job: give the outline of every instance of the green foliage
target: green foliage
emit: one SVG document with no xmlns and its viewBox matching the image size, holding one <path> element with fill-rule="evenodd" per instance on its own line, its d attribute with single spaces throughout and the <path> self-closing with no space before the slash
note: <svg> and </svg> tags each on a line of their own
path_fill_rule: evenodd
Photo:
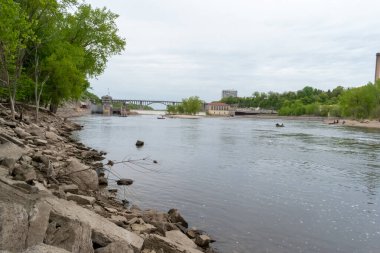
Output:
<svg viewBox="0 0 380 253">
<path fill-rule="evenodd" d="M 342 95 L 340 100 L 340 104 L 342 111 L 342 115 L 348 117 L 353 117 L 359 119 L 369 118 L 373 117 L 377 117 L 378 113 L 378 108 L 380 104 L 380 83 L 379 80 L 376 84 L 368 83 L 367 85 L 359 87 L 346 90 Z"/>
<path fill-rule="evenodd" d="M 0 7 L 0 85 L 4 87 L 8 90 L 9 98 L 11 105 L 12 118 L 15 114 L 15 109 L 14 107 L 17 90 L 19 83 L 19 78 L 21 77 L 25 53 L 28 44 L 35 39 L 33 28 L 34 22 L 29 20 L 26 12 L 21 8 L 19 4 L 11 0 L 2 0 Z"/>
<path fill-rule="evenodd" d="M 80 99 L 83 100 L 88 100 L 92 102 L 94 104 L 101 104 L 102 102 L 100 98 L 98 96 L 91 92 L 87 89 L 88 90 L 85 90 L 82 94 Z"/>
<path fill-rule="evenodd" d="M 201 111 L 203 102 L 197 96 L 193 96 L 186 99 L 182 99 L 182 103 L 178 105 L 168 105 L 167 108 L 168 113 L 173 114 L 189 114 L 194 115 Z"/>
<path fill-rule="evenodd" d="M 5 87 L 10 88 L 16 98 L 23 101 L 30 102 L 37 96 L 37 91 L 41 91 L 41 101 L 45 104 L 49 104 L 56 109 L 59 104 L 67 99 L 79 99 L 89 86 L 88 78 L 100 75 L 104 71 L 107 61 L 112 55 L 118 54 L 125 48 L 125 40 L 117 35 L 118 30 L 115 21 L 118 16 L 105 8 L 93 8 L 89 5 L 75 0 L 2 0 L 0 6 L 0 74 L 1 84 L 0 95 L 4 97 Z"/>
</svg>

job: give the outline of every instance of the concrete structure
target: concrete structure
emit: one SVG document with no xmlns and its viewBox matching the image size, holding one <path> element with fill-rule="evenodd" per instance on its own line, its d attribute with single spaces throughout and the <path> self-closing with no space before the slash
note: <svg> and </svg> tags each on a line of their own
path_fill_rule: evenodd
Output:
<svg viewBox="0 0 380 253">
<path fill-rule="evenodd" d="M 225 116 L 234 115 L 234 111 L 232 109 L 231 111 L 231 106 L 227 104 L 218 102 L 212 102 L 207 105 L 207 114 L 217 116 L 217 115 L 221 116 Z"/>
<path fill-rule="evenodd" d="M 106 115 L 111 115 L 112 113 L 112 97 L 108 95 L 101 97 L 103 106 L 103 114 Z"/>
<path fill-rule="evenodd" d="M 231 97 L 237 97 L 237 91 L 235 90 L 223 90 L 222 93 L 222 98 Z"/>
<path fill-rule="evenodd" d="M 377 53 L 376 56 L 376 61 L 375 76 L 375 83 L 380 77 L 380 53 Z"/>
</svg>

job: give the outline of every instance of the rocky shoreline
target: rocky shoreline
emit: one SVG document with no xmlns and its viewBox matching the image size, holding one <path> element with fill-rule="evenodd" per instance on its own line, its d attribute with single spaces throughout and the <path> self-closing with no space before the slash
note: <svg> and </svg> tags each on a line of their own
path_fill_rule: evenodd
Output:
<svg viewBox="0 0 380 253">
<path fill-rule="evenodd" d="M 0 110 L 0 252 L 23 252 L 27 253 L 48 252 L 76 252 L 117 253 L 121 252 L 140 253 L 186 253 L 215 252 L 211 246 L 212 238 L 200 231 L 188 228 L 188 224 L 177 209 L 170 209 L 167 213 L 154 210 L 142 210 L 134 204 L 130 207 L 116 198 L 117 189 L 109 189 L 103 171 L 105 153 L 90 148 L 70 138 L 72 131 L 82 129 L 79 125 L 46 112 L 41 112 L 39 123 L 33 123 L 33 111 L 23 110 L 23 115 L 17 115 L 16 120 L 12 120 L 8 109 L 1 105 Z"/>
</svg>

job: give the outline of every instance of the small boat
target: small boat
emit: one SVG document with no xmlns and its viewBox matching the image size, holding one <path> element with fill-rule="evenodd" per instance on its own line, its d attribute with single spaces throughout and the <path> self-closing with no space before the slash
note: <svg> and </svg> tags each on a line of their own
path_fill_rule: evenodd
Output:
<svg viewBox="0 0 380 253">
<path fill-rule="evenodd" d="M 162 116 L 157 117 L 157 119 L 165 119 L 165 117 L 161 115 Z"/>
<path fill-rule="evenodd" d="M 276 123 L 276 127 L 284 127 L 284 126 L 283 122 L 282 124 Z"/>
</svg>

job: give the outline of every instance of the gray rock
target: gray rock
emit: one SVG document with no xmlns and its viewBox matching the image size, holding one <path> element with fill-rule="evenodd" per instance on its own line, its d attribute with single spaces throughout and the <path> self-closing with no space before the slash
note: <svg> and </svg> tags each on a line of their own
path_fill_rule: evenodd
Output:
<svg viewBox="0 0 380 253">
<path fill-rule="evenodd" d="M 210 242 L 211 242 L 211 238 L 209 236 L 205 235 L 198 235 L 197 237 L 196 235 L 195 243 L 199 246 L 204 248 L 208 247 Z"/>
<path fill-rule="evenodd" d="M 43 242 L 49 222 L 50 211 L 51 209 L 49 205 L 46 203 L 41 201 L 36 203 L 35 204 L 35 205 L 31 207 L 31 209 L 29 212 L 29 225 L 27 238 L 26 242 L 26 246 L 29 247 L 36 245 L 42 242 Z"/>
<path fill-rule="evenodd" d="M 132 231 L 136 232 L 140 234 L 145 233 L 150 233 L 156 230 L 156 227 L 150 224 L 142 223 L 144 224 L 142 224 L 135 223 L 131 225 L 131 227 Z"/>
<path fill-rule="evenodd" d="M 63 139 L 55 133 L 54 132 L 46 131 L 45 133 L 45 137 L 50 140 L 55 141 L 59 141 Z"/>
<path fill-rule="evenodd" d="M 134 253 L 134 251 L 133 249 L 128 243 L 120 241 L 121 242 L 113 242 L 109 244 L 105 247 L 96 249 L 95 252 L 96 253 Z"/>
<path fill-rule="evenodd" d="M 117 185 L 131 185 L 133 184 L 133 180 L 131 179 L 120 179 L 116 181 Z"/>
<path fill-rule="evenodd" d="M 180 231 L 178 230 L 173 230 L 171 231 L 167 231 L 165 236 L 172 241 L 176 243 L 185 247 L 193 248 L 196 249 L 197 247 L 195 243 L 193 241 Z"/>
<path fill-rule="evenodd" d="M 144 144 L 144 142 L 140 140 L 137 140 L 136 143 L 137 148 L 138 147 L 142 147 Z"/>
<path fill-rule="evenodd" d="M 148 223 L 153 222 L 158 222 L 162 223 L 163 222 L 168 222 L 168 214 L 163 212 L 160 212 L 156 210 L 152 209 L 148 210 L 143 211 L 143 220 Z"/>
<path fill-rule="evenodd" d="M 16 128 L 17 124 L 14 122 L 9 121 L 5 121 L 4 124 L 4 125 L 12 128 Z"/>
<path fill-rule="evenodd" d="M 70 252 L 61 248 L 56 247 L 44 244 L 39 244 L 37 245 L 36 245 L 27 249 L 28 250 L 23 251 L 23 253 L 70 253 Z"/>
<path fill-rule="evenodd" d="M 1 165 L 2 165 L 12 170 L 13 169 L 16 162 L 17 161 L 13 158 L 4 158 L 2 162 L 1 161 Z"/>
<path fill-rule="evenodd" d="M 65 168 L 66 172 L 72 181 L 78 186 L 80 190 L 97 190 L 98 188 L 98 177 L 96 171 L 93 170 L 80 162 L 75 158 L 71 158 L 69 161 L 69 165 Z"/>
<path fill-rule="evenodd" d="M 69 200 L 75 201 L 77 203 L 81 205 L 92 205 L 97 200 L 93 197 L 87 196 L 74 194 L 70 193 L 66 193 L 66 199 Z"/>
<path fill-rule="evenodd" d="M 69 184 L 71 185 L 61 185 L 60 188 L 61 188 L 63 192 L 68 193 L 70 193 L 77 194 L 79 190 L 79 187 L 78 186 L 74 184 Z"/>
<path fill-rule="evenodd" d="M 128 223 L 126 217 L 119 215 L 111 215 L 111 219 L 110 217 L 109 220 L 119 226 L 123 226 L 121 225 L 126 224 Z"/>
<path fill-rule="evenodd" d="M 35 139 L 34 142 L 35 145 L 42 146 L 46 145 L 48 142 L 47 140 L 41 139 Z"/>
<path fill-rule="evenodd" d="M 18 146 L 13 143 L 9 142 L 4 142 L 6 143 L 0 143 L 0 160 L 2 160 L 5 158 L 12 158 L 17 161 L 21 158 L 21 156 L 27 153 L 27 150 Z"/>
<path fill-rule="evenodd" d="M 94 161 L 99 161 L 104 160 L 104 158 L 99 152 L 92 150 L 88 150 L 90 151 L 83 151 L 80 155 L 86 159 Z"/>
<path fill-rule="evenodd" d="M 38 126 L 34 124 L 31 124 L 31 126 L 25 130 L 27 132 L 34 136 L 43 137 L 44 137 L 44 131 Z"/>
<path fill-rule="evenodd" d="M 169 216 L 168 218 L 171 222 L 175 223 L 179 223 L 186 228 L 188 228 L 188 224 L 177 209 L 170 209 L 168 212 Z"/>
<path fill-rule="evenodd" d="M 189 238 L 194 239 L 200 234 L 196 229 L 189 229 L 186 233 Z"/>
<path fill-rule="evenodd" d="M 88 223 L 83 222 L 53 213 L 50 216 L 50 222 L 46 234 L 45 238 L 44 243 L 64 249 L 70 252 L 80 253 L 81 252 L 94 252 L 93 250 L 91 238 L 91 229 Z"/>
<path fill-rule="evenodd" d="M 45 166 L 49 166 L 49 158 L 46 156 L 39 154 L 37 154 L 33 156 L 32 160 L 38 163 L 43 163 Z"/>
<path fill-rule="evenodd" d="M 32 158 L 30 156 L 24 155 L 22 156 L 21 157 L 21 161 L 22 161 L 29 164 L 30 162 L 31 164 Z"/>
<path fill-rule="evenodd" d="M 116 213 L 119 211 L 117 209 L 109 207 L 104 207 L 105 210 L 111 213 Z"/>
<path fill-rule="evenodd" d="M 179 244 L 166 237 L 160 236 L 155 234 L 151 234 L 146 237 L 146 238 L 144 242 L 144 250 L 149 250 L 157 252 L 172 253 L 180 253 L 178 252 L 185 253 L 202 253 L 199 250 L 192 247 L 184 246 L 186 245 Z"/>
<path fill-rule="evenodd" d="M 9 202 L 0 202 L 0 250 L 8 250 L 12 252 L 20 252 L 26 248 L 25 244 L 28 232 L 28 214 L 25 208 L 20 204 Z"/>
<path fill-rule="evenodd" d="M 108 180 L 104 177 L 99 177 L 99 185 L 106 186 L 108 185 Z"/>
<path fill-rule="evenodd" d="M 135 252 L 131 246 L 127 243 L 123 242 L 113 242 L 109 244 L 106 247 L 97 249 L 96 248 L 95 253 L 133 253 Z"/>
<path fill-rule="evenodd" d="M 91 228 L 92 232 L 92 241 L 97 244 L 104 247 L 110 243 L 116 241 L 123 241 L 130 244 L 137 252 L 141 250 L 143 243 L 143 239 L 137 235 L 116 225 L 105 218 L 93 212 L 66 200 L 54 198 L 50 198 L 46 201 L 53 207 L 51 212 L 59 215 L 65 217 L 69 217 L 74 220 L 89 224 Z"/>
<path fill-rule="evenodd" d="M 32 183 L 34 179 L 35 181 L 37 178 L 37 176 L 35 171 L 33 167 L 26 164 L 22 165 L 24 166 L 14 168 L 12 174 L 14 176 L 14 180 L 18 180 L 27 182 L 28 183 Z"/>
<path fill-rule="evenodd" d="M 15 134 L 16 133 L 19 138 L 25 138 L 31 135 L 25 131 L 21 128 L 20 127 L 16 127 L 14 130 Z"/>
<path fill-rule="evenodd" d="M 128 221 L 129 224 L 133 224 L 138 223 L 140 222 L 138 217 L 134 217 Z"/>
</svg>

